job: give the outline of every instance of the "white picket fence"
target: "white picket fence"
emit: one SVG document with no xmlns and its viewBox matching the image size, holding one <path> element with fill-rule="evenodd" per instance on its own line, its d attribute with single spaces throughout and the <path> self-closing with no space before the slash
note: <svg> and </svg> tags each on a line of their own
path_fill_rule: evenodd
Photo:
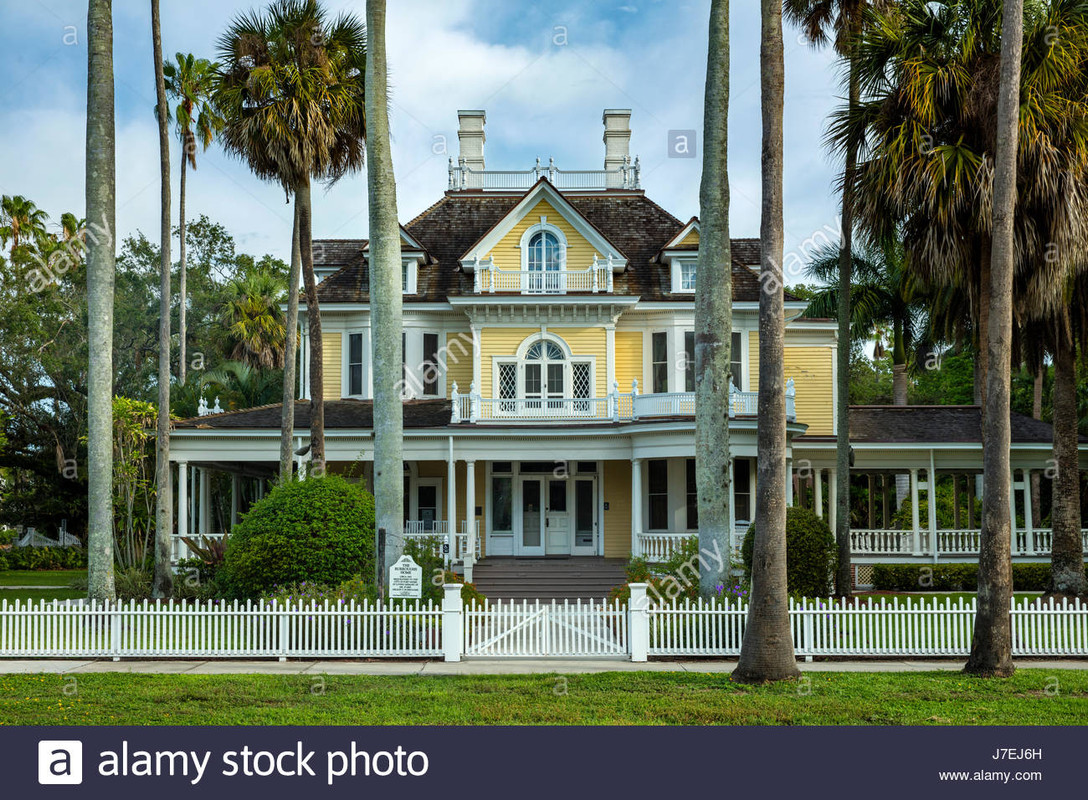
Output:
<svg viewBox="0 0 1088 800">
<path fill-rule="evenodd" d="M 442 604 L 409 600 L 380 603 L 166 602 L 0 601 L 0 658 L 281 658 L 442 657 L 451 662 L 467 657 L 625 657 L 641 662 L 652 656 L 739 656 L 748 612 L 747 604 L 736 602 L 650 602 L 644 585 L 634 584 L 629 605 L 605 601 L 493 602 L 464 606 L 458 585 L 447 585 Z M 916 598 L 790 601 L 788 610 L 797 656 L 965 656 L 969 652 L 976 609 L 976 600 Z M 1020 600 L 1011 605 L 1014 656 L 1088 656 L 1088 603 Z"/>
<path fill-rule="evenodd" d="M 228 602 L 160 603 L 146 601 L 94 602 L 53 601 L 40 604 L 0 601 L 0 657 L 160 657 L 164 658 L 335 657 L 421 657 L 442 655 L 440 607 L 430 602 L 398 601 L 391 604 L 321 603 Z"/>
<path fill-rule="evenodd" d="M 880 598 L 869 601 L 825 599 L 790 600 L 788 612 L 797 656 L 966 656 L 970 650 L 977 600 L 943 598 L 935 600 L 919 596 L 910 600 Z M 748 612 L 747 603 L 729 602 L 723 604 L 702 601 L 655 605 L 647 603 L 648 656 L 739 656 Z M 1062 602 L 1014 601 L 1011 608 L 1014 656 L 1088 656 L 1088 605 L 1081 602 Z"/>
</svg>

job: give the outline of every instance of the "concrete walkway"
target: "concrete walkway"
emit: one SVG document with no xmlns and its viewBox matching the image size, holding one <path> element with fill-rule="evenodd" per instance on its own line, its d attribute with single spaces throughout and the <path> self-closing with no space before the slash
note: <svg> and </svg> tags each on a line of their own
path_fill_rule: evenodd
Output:
<svg viewBox="0 0 1088 800">
<path fill-rule="evenodd" d="M 170 660 L 57 660 L 0 660 L 0 674 L 75 674 L 100 673 L 177 674 L 205 675 L 216 674 L 317 674 L 340 675 L 453 675 L 585 673 L 646 671 L 656 672 L 729 673 L 736 668 L 736 660 L 694 661 L 663 660 L 637 664 L 626 660 L 592 659 L 476 659 L 453 663 L 438 661 L 389 660 L 381 661 L 295 661 L 257 660 L 248 661 Z M 960 671 L 964 664 L 961 660 L 859 660 L 855 661 L 827 661 L 798 664 L 803 672 L 911 672 Z M 1067 669 L 1088 670 L 1088 660 L 1035 660 L 1025 659 L 1015 662 L 1019 668 L 1058 670 Z"/>
</svg>

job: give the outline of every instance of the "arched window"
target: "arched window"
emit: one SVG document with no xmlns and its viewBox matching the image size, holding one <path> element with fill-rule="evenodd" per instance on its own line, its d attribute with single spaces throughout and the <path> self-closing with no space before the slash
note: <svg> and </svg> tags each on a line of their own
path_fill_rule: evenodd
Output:
<svg viewBox="0 0 1088 800">
<path fill-rule="evenodd" d="M 520 346 L 516 356 L 508 360 L 497 361 L 497 395 L 500 400 L 520 398 L 520 402 L 501 405 L 503 413 L 515 413 L 522 410 L 535 414 L 549 414 L 590 413 L 591 405 L 583 401 L 592 397 L 592 360 L 588 357 L 574 356 L 565 343 L 556 337 L 543 338 L 536 334 Z"/>
<path fill-rule="evenodd" d="M 548 293 L 561 291 L 560 276 L 562 265 L 561 247 L 558 238 L 549 231 L 540 231 L 532 235 L 529 242 L 527 266 L 529 273 L 527 290 L 531 293 Z"/>
</svg>

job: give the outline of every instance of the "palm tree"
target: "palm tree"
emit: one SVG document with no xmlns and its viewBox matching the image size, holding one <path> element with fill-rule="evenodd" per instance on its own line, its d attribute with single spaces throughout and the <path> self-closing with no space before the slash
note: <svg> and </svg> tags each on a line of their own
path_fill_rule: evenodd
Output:
<svg viewBox="0 0 1088 800">
<path fill-rule="evenodd" d="M 313 265 L 311 205 L 311 180 L 316 178 L 330 184 L 363 166 L 366 129 L 364 102 L 366 63 L 366 29 L 354 15 L 343 14 L 330 22 L 317 0 L 275 0 L 263 15 L 255 12 L 236 17 L 219 41 L 221 68 L 217 74 L 214 101 L 226 120 L 221 137 L 227 151 L 246 161 L 258 177 L 276 181 L 294 195 L 297 206 L 301 260 L 306 296 L 310 356 L 311 456 L 314 472 L 323 473 L 325 462 L 323 376 L 321 324 Z"/>
<path fill-rule="evenodd" d="M 850 533 L 849 387 L 851 348 L 853 239 L 854 219 L 853 195 L 860 140 L 855 136 L 846 142 L 842 187 L 841 238 L 838 253 L 837 311 L 833 316 L 839 319 L 836 385 L 836 469 L 839 477 L 835 501 L 837 507 L 835 532 L 839 558 L 835 592 L 840 596 L 850 595 L 852 588 Z M 860 102 L 861 88 L 856 49 L 870 11 L 887 9 L 891 0 L 784 0 L 784 13 L 789 20 L 800 26 L 813 46 L 821 47 L 832 41 L 837 54 L 847 62 L 848 107 L 855 110 Z"/>
<path fill-rule="evenodd" d="M 761 57 L 762 113 L 763 128 L 762 173 L 761 260 L 759 315 L 758 462 L 754 545 L 748 618 L 737 668 L 732 674 L 733 680 L 751 684 L 798 678 L 800 674 L 796 664 L 789 617 L 786 568 L 786 422 L 785 387 L 782 363 L 785 325 L 782 262 L 784 246 L 782 179 L 784 76 L 781 0 L 761 0 L 762 40 Z"/>
<path fill-rule="evenodd" d="M 714 0 L 711 5 L 708 58 L 704 105 L 704 144 L 700 201 L 700 240 L 695 307 L 696 449 L 699 544 L 701 552 L 732 553 L 730 522 L 731 497 L 728 399 L 730 382 L 732 311 L 731 247 L 728 222 L 729 194 L 727 163 L 727 138 L 729 79 L 729 33 L 728 2 Z M 705 596 L 711 596 L 722 577 L 710 558 L 700 559 L 700 591 Z"/>
<path fill-rule="evenodd" d="M 22 196 L 5 196 L 0 199 L 0 244 L 11 243 L 9 254 L 13 257 L 16 249 L 25 241 L 36 241 L 45 234 L 47 215 L 45 211 L 38 208 L 35 203 Z"/>
<path fill-rule="evenodd" d="M 906 405 L 908 400 L 907 370 L 909 355 L 918 339 L 918 323 L 922 312 L 922 295 L 916 282 L 906 267 L 904 248 L 898 239 L 876 246 L 866 241 L 852 251 L 850 337 L 852 341 L 866 341 L 883 329 L 891 328 L 894 405 Z M 810 273 L 825 285 L 810 300 L 804 317 L 837 318 L 840 308 L 840 248 L 827 244 L 815 252 L 808 268 Z"/>
<path fill-rule="evenodd" d="M 112 9 L 110 0 L 88 0 L 88 88 L 86 144 L 86 214 L 93 224 L 101 224 L 104 235 L 89 238 L 87 249 L 88 339 L 89 360 L 88 379 L 88 591 L 90 599 L 111 600 L 115 597 L 113 546 L 113 479 L 112 358 L 115 216 L 116 189 Z"/>
<path fill-rule="evenodd" d="M 288 305 L 285 329 L 285 343 L 281 414 L 280 483 L 288 482 L 293 476 L 293 450 L 294 408 L 298 335 L 298 292 L 301 268 L 301 252 L 298 207 L 296 202 L 293 215 L 292 236 L 292 250 L 288 281 Z"/>
<path fill-rule="evenodd" d="M 1017 203 L 1017 171 L 1023 29 L 1023 0 L 1006 0 L 1003 4 L 999 93 L 997 109 L 996 156 L 994 170 L 992 254 L 990 262 L 990 313 L 985 336 L 989 367 L 983 423 L 983 499 L 977 606 L 971 652 L 964 671 L 987 676 L 1010 676 L 1013 672 L 1010 604 L 1012 597 L 1011 555 L 1010 468 L 1011 425 L 1009 416 L 1014 273 L 1015 264 L 1014 219 Z"/>
<path fill-rule="evenodd" d="M 156 528 L 153 591 L 153 598 L 171 597 L 173 588 L 173 571 L 171 565 L 171 543 L 173 508 L 169 454 L 170 448 L 171 286 L 171 265 L 170 248 L 172 231 L 170 165 L 169 121 L 162 50 L 159 0 L 151 0 L 153 51 L 159 134 L 161 193 L 160 292 L 159 360 L 158 369 L 158 403 L 156 429 Z"/>
<path fill-rule="evenodd" d="M 366 15 L 370 49 L 365 91 L 368 127 L 366 141 L 371 160 L 367 182 L 370 220 L 370 268 L 374 375 L 374 473 L 376 530 L 386 530 L 385 563 L 379 566 L 384 572 L 399 559 L 403 549 L 403 473 L 402 450 L 403 427 L 401 387 L 402 371 L 401 335 L 402 323 L 401 252 L 395 181 L 390 146 L 386 49 L 386 0 L 366 0 Z"/>
<path fill-rule="evenodd" d="M 174 63 L 163 64 L 167 93 L 177 101 L 173 116 L 182 145 L 179 200 L 179 366 L 178 377 L 179 383 L 185 383 L 187 366 L 187 283 L 186 244 L 186 189 L 187 167 L 197 169 L 196 154 L 199 145 L 206 150 L 224 124 L 222 118 L 211 99 L 217 65 L 210 61 L 178 52 Z"/>
<path fill-rule="evenodd" d="M 223 296 L 220 306 L 220 317 L 230 349 L 230 358 L 258 369 L 281 369 L 284 365 L 284 350 L 286 335 L 283 313 L 280 307 L 286 288 L 283 281 L 267 270 L 259 270 L 243 278 L 230 281 L 223 288 Z"/>
<path fill-rule="evenodd" d="M 275 402 L 281 381 L 276 371 L 258 368 L 242 361 L 227 361 L 201 375 L 199 394 L 207 400 L 214 396 L 220 399 L 225 410 L 252 408 Z"/>
</svg>

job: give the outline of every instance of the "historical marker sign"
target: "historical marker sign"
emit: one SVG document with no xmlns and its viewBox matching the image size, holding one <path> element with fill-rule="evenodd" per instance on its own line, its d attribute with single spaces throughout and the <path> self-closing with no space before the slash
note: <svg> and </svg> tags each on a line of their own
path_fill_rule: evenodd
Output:
<svg viewBox="0 0 1088 800">
<path fill-rule="evenodd" d="M 413 598 L 418 599 L 422 597 L 422 569 L 410 556 L 404 555 L 394 564 L 390 567 L 389 584 L 389 596 L 393 599 Z"/>
</svg>

